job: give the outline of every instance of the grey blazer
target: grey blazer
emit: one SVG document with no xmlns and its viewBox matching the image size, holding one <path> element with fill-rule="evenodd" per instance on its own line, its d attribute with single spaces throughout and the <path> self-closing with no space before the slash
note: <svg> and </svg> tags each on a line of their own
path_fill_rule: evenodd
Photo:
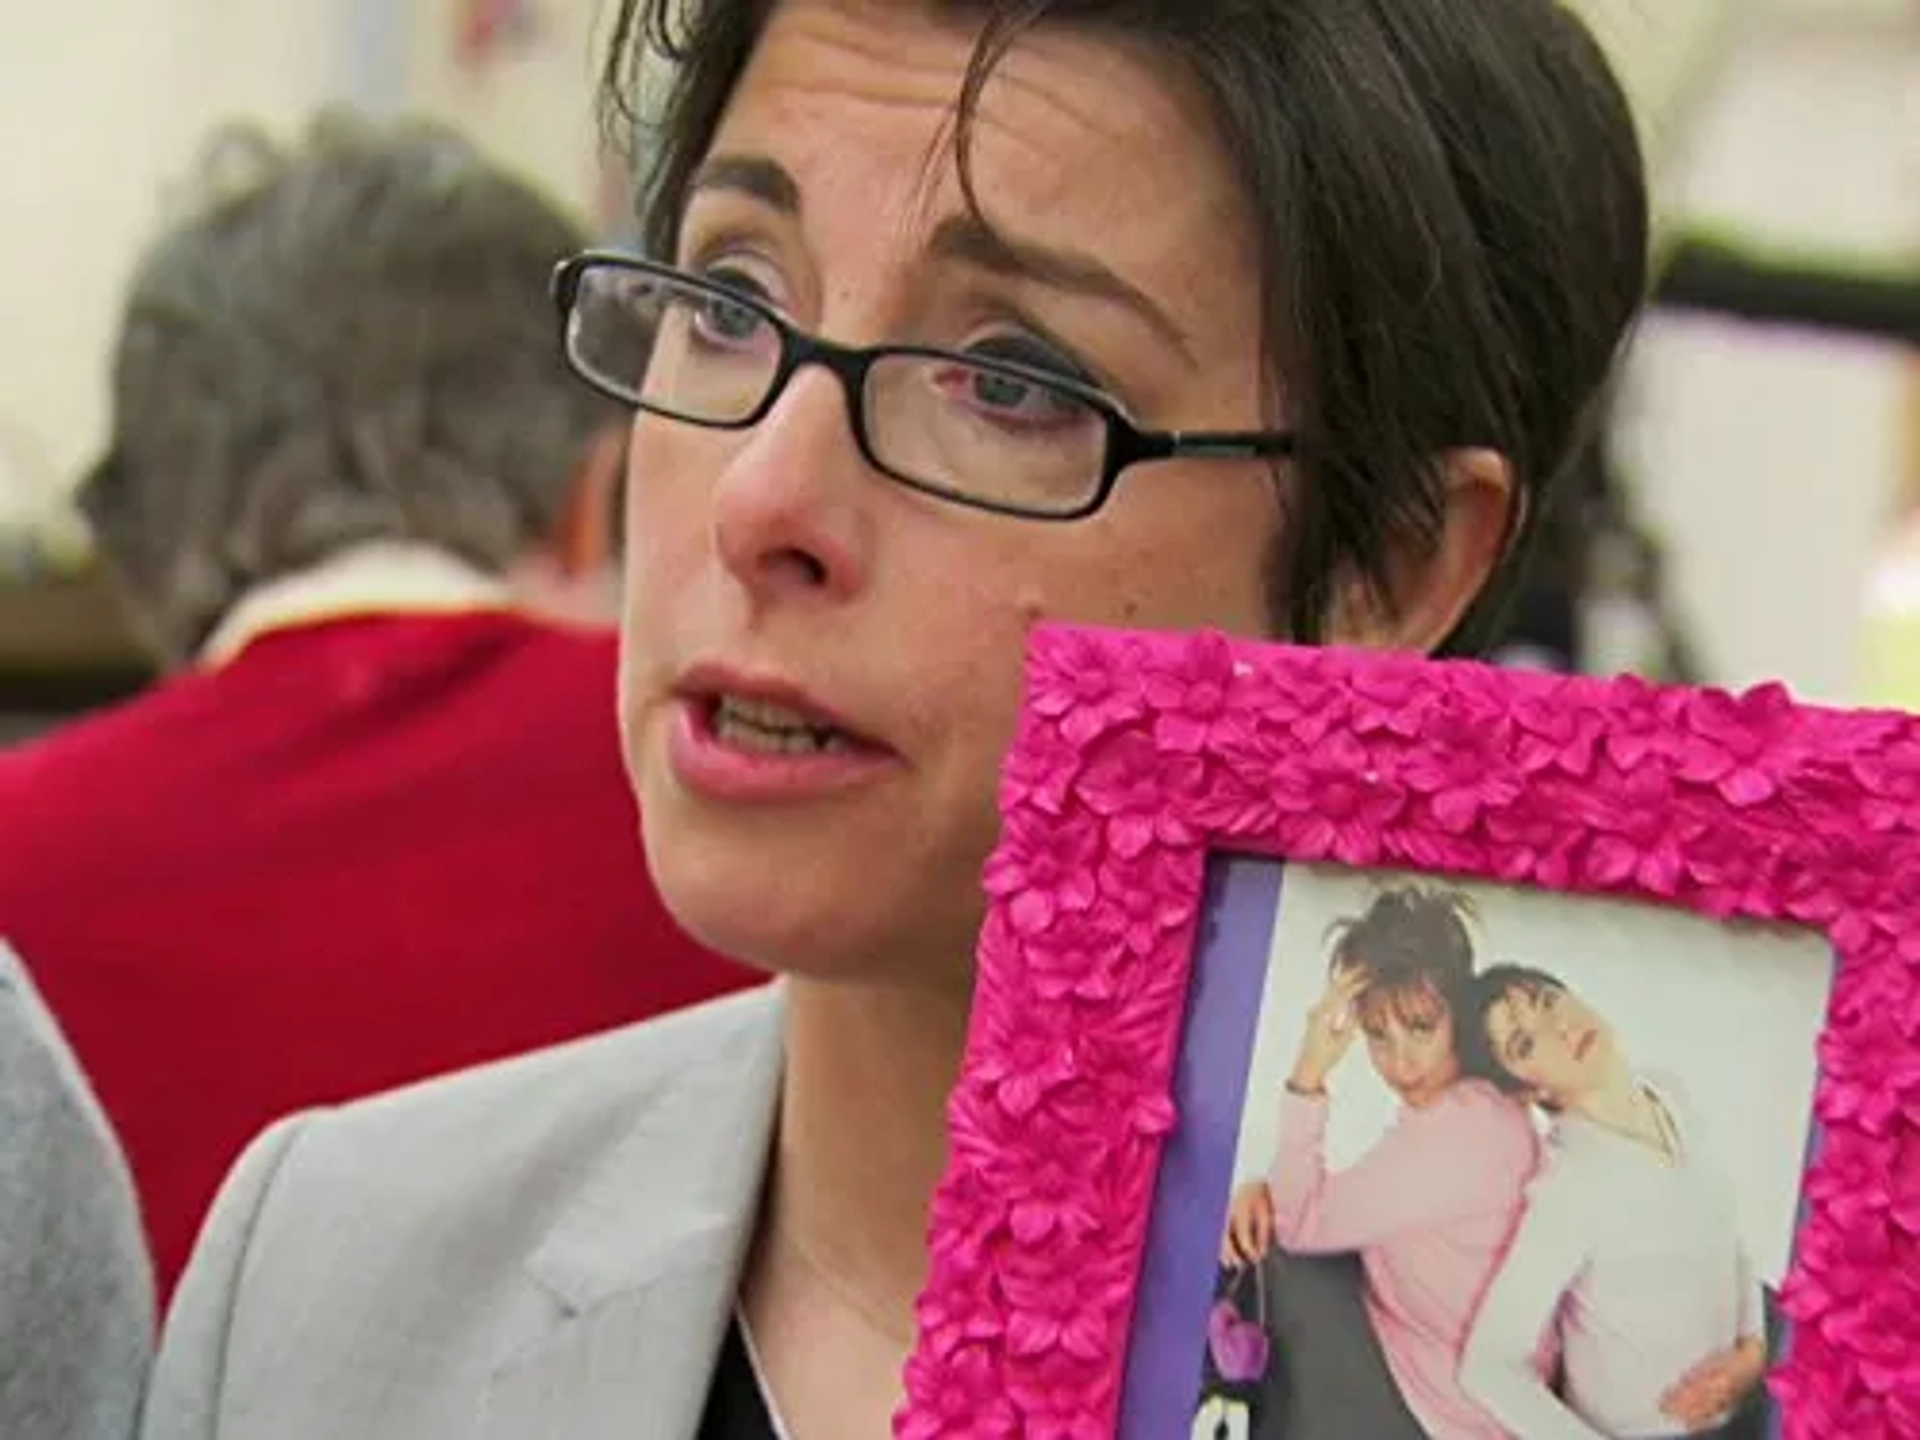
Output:
<svg viewBox="0 0 1920 1440">
<path fill-rule="evenodd" d="M 0 1435 L 7 1440 L 131 1440 L 154 1326 L 152 1277 L 133 1184 L 114 1135 L 68 1045 L 14 953 L 0 943 Z"/>
<path fill-rule="evenodd" d="M 146 1403 L 143 1440 L 692 1440 L 730 1314 L 768 1159 L 781 1063 L 779 989 L 772 986 L 634 1027 L 279 1124 L 251 1145 L 224 1186 L 174 1301 Z"/>
</svg>

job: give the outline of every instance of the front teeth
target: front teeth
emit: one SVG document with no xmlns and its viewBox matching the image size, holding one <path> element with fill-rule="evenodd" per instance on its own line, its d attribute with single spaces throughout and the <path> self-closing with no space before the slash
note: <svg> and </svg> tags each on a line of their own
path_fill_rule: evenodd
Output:
<svg viewBox="0 0 1920 1440">
<path fill-rule="evenodd" d="M 721 699 L 715 711 L 713 726 L 715 734 L 722 742 L 739 748 L 767 753 L 805 754 L 838 752 L 847 749 L 846 738 L 838 732 L 812 724 L 795 712 L 767 702 L 726 697 Z"/>
<path fill-rule="evenodd" d="M 804 715 L 768 701 L 725 696 L 719 700 L 719 713 L 768 730 L 790 730 L 816 728 Z"/>
</svg>

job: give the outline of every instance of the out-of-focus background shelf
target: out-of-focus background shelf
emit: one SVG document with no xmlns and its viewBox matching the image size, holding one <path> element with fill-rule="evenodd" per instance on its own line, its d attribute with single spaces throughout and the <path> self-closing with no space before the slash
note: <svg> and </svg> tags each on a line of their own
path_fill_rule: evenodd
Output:
<svg viewBox="0 0 1920 1440">
<path fill-rule="evenodd" d="M 151 665 L 125 623 L 108 582 L 97 570 L 72 578 L 51 578 L 31 584 L 0 584 L 0 741 L 38 728 L 52 718 L 86 709 L 135 691 L 151 680 Z"/>
</svg>

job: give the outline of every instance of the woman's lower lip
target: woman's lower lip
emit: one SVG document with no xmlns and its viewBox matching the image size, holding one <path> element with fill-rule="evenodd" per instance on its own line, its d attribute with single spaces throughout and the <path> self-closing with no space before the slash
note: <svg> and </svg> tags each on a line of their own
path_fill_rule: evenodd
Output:
<svg viewBox="0 0 1920 1440">
<path fill-rule="evenodd" d="M 694 700 L 676 701 L 668 736 L 668 760 L 673 775 L 688 791 L 722 801 L 769 803 L 801 801 L 849 789 L 870 781 L 899 763 L 893 753 L 873 747 L 804 751 L 755 750 L 727 742 L 715 731 L 712 705 Z"/>
</svg>

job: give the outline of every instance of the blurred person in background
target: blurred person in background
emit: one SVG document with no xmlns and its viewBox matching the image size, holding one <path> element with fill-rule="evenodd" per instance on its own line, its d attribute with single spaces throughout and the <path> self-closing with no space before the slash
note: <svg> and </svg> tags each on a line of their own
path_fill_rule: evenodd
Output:
<svg viewBox="0 0 1920 1440">
<path fill-rule="evenodd" d="M 616 729 L 612 502 L 624 463 L 626 416 L 569 377 L 557 343 L 546 275 L 584 237 L 541 197 L 497 172 L 460 138 L 417 124 L 384 129 L 333 115 L 292 155 L 235 131 L 211 148 L 193 210 L 158 239 L 137 266 L 113 368 L 114 435 L 78 498 L 143 633 L 170 671 L 148 694 L 0 757 L 0 931 L 18 945 L 95 1081 L 133 1164 L 164 1300 L 223 1174 L 247 1140 L 278 1116 L 629 1022 L 746 984 L 751 976 L 699 949 L 673 925 L 649 882 Z"/>
<path fill-rule="evenodd" d="M 11 1440 L 127 1440 L 133 1433 L 153 1332 L 153 1286 L 134 1193 L 120 1149 L 68 1045 L 16 955 L 0 941 L 0 1434 Z"/>
</svg>

